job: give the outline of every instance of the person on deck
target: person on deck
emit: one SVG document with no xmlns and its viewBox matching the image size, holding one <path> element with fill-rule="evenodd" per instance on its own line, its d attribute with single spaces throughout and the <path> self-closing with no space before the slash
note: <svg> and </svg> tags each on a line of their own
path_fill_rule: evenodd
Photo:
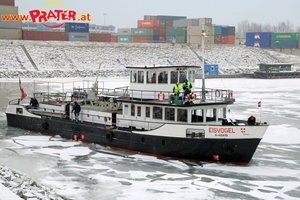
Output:
<svg viewBox="0 0 300 200">
<path fill-rule="evenodd" d="M 248 122 L 247 120 L 249 126 L 254 126 L 256 122 L 256 118 L 252 115 L 248 118 Z"/>
<path fill-rule="evenodd" d="M 181 89 L 179 83 L 178 82 L 174 85 L 173 90 L 173 92 L 176 99 L 177 101 L 180 93 L 180 91 Z"/>
<path fill-rule="evenodd" d="M 75 116 L 75 121 L 78 122 L 79 118 L 79 114 L 81 110 L 81 107 L 75 100 L 74 104 L 74 108 L 73 106 L 72 112 L 74 112 Z"/>
<path fill-rule="evenodd" d="M 31 105 L 33 109 L 37 109 L 39 104 L 38 101 L 34 95 L 32 99 L 31 97 L 30 104 Z"/>
<path fill-rule="evenodd" d="M 68 101 L 65 107 L 65 113 L 66 119 L 69 119 L 70 113 L 70 102 Z"/>
<path fill-rule="evenodd" d="M 184 100 L 185 100 L 186 96 L 191 93 L 191 90 L 192 86 L 191 82 L 190 82 L 186 79 L 184 83 L 183 84 L 184 96 Z"/>
</svg>

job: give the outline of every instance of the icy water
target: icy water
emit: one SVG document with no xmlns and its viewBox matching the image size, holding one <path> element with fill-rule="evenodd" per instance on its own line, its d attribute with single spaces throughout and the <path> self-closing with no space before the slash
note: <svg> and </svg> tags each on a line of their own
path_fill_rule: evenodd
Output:
<svg viewBox="0 0 300 200">
<path fill-rule="evenodd" d="M 245 167 L 212 163 L 195 164 L 172 160 L 162 160 L 152 156 L 132 155 L 114 151 L 90 144 L 59 139 L 50 139 L 46 136 L 41 136 L 22 130 L 6 126 L 5 105 L 12 99 L 21 96 L 16 82 L 5 83 L 0 81 L 0 163 L 7 166 L 20 171 L 35 179 L 40 183 L 52 188 L 60 194 L 65 196 L 69 199 L 80 200 L 92 199 L 121 200 L 142 200 L 165 199 L 179 200 L 244 199 L 254 200 L 259 199 L 300 199 L 300 164 L 299 160 L 300 144 L 300 79 L 263 80 L 247 79 L 209 79 L 205 81 L 207 88 L 233 89 L 236 103 L 230 107 L 236 118 L 242 118 L 246 119 L 252 114 L 256 116 L 257 120 L 269 122 L 270 126 L 249 165 Z M 127 85 L 128 79 L 106 79 L 107 85 L 114 86 Z M 32 91 L 32 84 L 25 81 L 22 86 L 29 95 Z M 262 111 L 258 110 L 257 103 L 262 100 Z"/>
</svg>

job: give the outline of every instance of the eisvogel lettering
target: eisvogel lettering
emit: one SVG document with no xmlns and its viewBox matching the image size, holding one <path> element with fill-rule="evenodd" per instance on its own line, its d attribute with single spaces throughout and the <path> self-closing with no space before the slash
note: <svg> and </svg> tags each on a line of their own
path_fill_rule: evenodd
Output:
<svg viewBox="0 0 300 200">
<path fill-rule="evenodd" d="M 209 133 L 235 133 L 233 128 L 209 128 Z"/>
</svg>

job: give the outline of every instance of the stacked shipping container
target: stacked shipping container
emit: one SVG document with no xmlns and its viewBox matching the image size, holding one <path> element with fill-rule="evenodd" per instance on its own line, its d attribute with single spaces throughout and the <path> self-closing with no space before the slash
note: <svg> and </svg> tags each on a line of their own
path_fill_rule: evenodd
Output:
<svg viewBox="0 0 300 200">
<path fill-rule="evenodd" d="M 265 48 L 269 48 L 271 44 L 271 32 L 247 32 L 246 35 L 246 46 L 251 46 Z"/>
<path fill-rule="evenodd" d="M 69 41 L 89 41 L 89 23 L 73 23 L 69 22 L 65 24 L 66 40 Z"/>
<path fill-rule="evenodd" d="M 235 44 L 235 27 L 233 26 L 225 26 L 215 25 L 214 28 L 214 44 Z"/>
<path fill-rule="evenodd" d="M 18 16 L 18 7 L 15 7 L 15 1 L 13 0 L 0 0 L 0 17 L 1 15 L 0 22 L 0 39 L 7 39 L 18 40 L 22 39 L 22 21 L 17 19 L 11 20 L 13 19 L 9 17 L 12 16 Z M 6 17 L 6 19 L 3 18 Z"/>
</svg>

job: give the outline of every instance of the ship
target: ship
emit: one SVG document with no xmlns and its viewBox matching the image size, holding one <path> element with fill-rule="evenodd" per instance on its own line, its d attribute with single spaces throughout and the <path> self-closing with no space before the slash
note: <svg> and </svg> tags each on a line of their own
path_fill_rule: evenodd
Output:
<svg viewBox="0 0 300 200">
<path fill-rule="evenodd" d="M 199 163 L 205 162 L 228 163 L 239 165 L 248 165 L 257 149 L 269 125 L 265 122 L 259 122 L 254 119 L 235 119 L 230 108 L 235 102 L 234 91 L 226 89 L 216 88 L 197 87 L 195 83 L 195 73 L 199 66 L 184 66 L 155 65 L 151 66 L 127 66 L 130 76 L 128 85 L 113 88 L 107 87 L 103 81 L 74 80 L 70 82 L 46 80 L 34 81 L 34 93 L 39 103 L 37 108 L 33 108 L 29 103 L 29 98 L 14 99 L 9 102 L 6 109 L 7 124 L 9 126 L 27 130 L 45 135 L 58 136 L 67 139 L 97 144 L 114 150 L 154 156 L 161 158 L 173 159 Z M 67 102 L 71 102 L 70 111 L 76 101 L 81 107 L 77 122 L 72 112 L 66 113 L 65 109 Z M 192 87 L 188 94 L 184 94 L 182 85 L 187 79 Z M 173 87 L 177 82 L 181 87 L 180 93 L 177 97 L 173 92 Z"/>
</svg>

